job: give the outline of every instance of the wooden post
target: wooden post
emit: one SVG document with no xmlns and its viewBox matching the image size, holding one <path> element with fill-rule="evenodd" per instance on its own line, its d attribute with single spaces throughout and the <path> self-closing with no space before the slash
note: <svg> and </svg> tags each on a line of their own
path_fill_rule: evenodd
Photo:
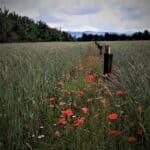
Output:
<svg viewBox="0 0 150 150">
<path fill-rule="evenodd" d="M 110 46 L 106 45 L 105 47 L 104 60 L 104 75 L 110 75 L 111 73 L 112 65 L 113 53 L 112 55 Z"/>
<path fill-rule="evenodd" d="M 95 44 L 98 45 L 97 41 L 95 39 Z"/>
<path fill-rule="evenodd" d="M 99 50 L 99 55 L 102 55 L 103 51 L 103 46 L 99 45 L 97 41 L 95 41 L 95 43 L 97 47 Z"/>
<path fill-rule="evenodd" d="M 102 55 L 102 51 L 103 47 L 104 46 L 98 45 L 99 53 L 99 55 Z"/>
</svg>

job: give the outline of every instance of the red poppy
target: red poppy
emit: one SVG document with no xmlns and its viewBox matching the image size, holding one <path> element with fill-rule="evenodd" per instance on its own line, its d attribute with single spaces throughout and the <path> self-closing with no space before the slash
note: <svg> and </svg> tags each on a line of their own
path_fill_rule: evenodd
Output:
<svg viewBox="0 0 150 150">
<path fill-rule="evenodd" d="M 77 70 L 82 71 L 83 69 L 83 68 L 82 64 L 81 64 L 77 66 Z"/>
<path fill-rule="evenodd" d="M 51 101 L 55 101 L 55 97 L 50 97 L 49 100 Z"/>
<path fill-rule="evenodd" d="M 57 84 L 59 86 L 63 86 L 64 84 L 64 82 L 62 81 L 58 81 Z"/>
<path fill-rule="evenodd" d="M 60 130 L 59 132 L 58 130 L 54 132 L 54 134 L 56 137 L 60 137 Z"/>
<path fill-rule="evenodd" d="M 88 109 L 87 107 L 83 107 L 82 109 L 81 107 L 82 113 L 87 114 L 89 110 Z"/>
<path fill-rule="evenodd" d="M 98 82 L 99 84 L 104 83 L 103 79 L 100 78 L 99 80 L 98 78 Z"/>
<path fill-rule="evenodd" d="M 73 126 L 75 126 L 75 127 L 80 125 L 84 123 L 85 120 L 86 119 L 82 117 L 78 119 L 73 122 Z"/>
<path fill-rule="evenodd" d="M 95 94 L 99 94 L 100 92 L 97 88 L 95 91 Z"/>
<path fill-rule="evenodd" d="M 49 105 L 50 108 L 54 108 L 56 106 L 52 104 Z"/>
<path fill-rule="evenodd" d="M 58 98 L 59 102 L 60 101 L 64 99 L 61 97 Z"/>
<path fill-rule="evenodd" d="M 118 82 L 116 80 L 112 80 L 112 84 L 116 84 Z"/>
<path fill-rule="evenodd" d="M 91 82 L 98 76 L 96 75 L 98 74 L 94 73 L 85 78 L 86 81 Z"/>
<path fill-rule="evenodd" d="M 88 73 L 93 69 L 91 67 L 87 66 L 86 67 L 84 73 Z"/>
<path fill-rule="evenodd" d="M 136 142 L 137 139 L 133 136 L 129 136 L 131 137 L 128 137 L 128 142 L 132 143 Z"/>
<path fill-rule="evenodd" d="M 110 135 L 114 136 L 118 136 L 122 133 L 118 130 L 113 130 L 109 132 Z"/>
<path fill-rule="evenodd" d="M 143 129 L 138 129 L 137 132 L 138 135 L 142 135 L 144 133 Z"/>
<path fill-rule="evenodd" d="M 136 109 L 137 114 L 138 113 L 142 113 L 142 107 L 141 106 L 137 106 Z"/>
<path fill-rule="evenodd" d="M 108 99 L 104 99 L 100 100 L 100 103 L 104 105 L 104 106 L 108 106 L 110 103 Z"/>
<path fill-rule="evenodd" d="M 108 119 L 113 120 L 117 120 L 119 116 L 117 113 L 112 113 L 108 115 Z"/>
<path fill-rule="evenodd" d="M 93 77 L 94 76 L 90 75 L 84 79 L 87 80 L 85 81 L 92 82 L 93 81 Z"/>
<path fill-rule="evenodd" d="M 76 91 L 77 95 L 82 97 L 84 93 L 82 90 L 79 89 Z"/>
<path fill-rule="evenodd" d="M 58 124 L 65 125 L 67 122 L 65 118 L 59 118 L 58 120 Z"/>
<path fill-rule="evenodd" d="M 66 102 L 59 102 L 60 107 L 61 106 L 65 106 L 66 104 Z"/>
<path fill-rule="evenodd" d="M 87 98 L 87 102 L 92 102 L 93 98 Z"/>
<path fill-rule="evenodd" d="M 70 73 L 66 73 L 65 77 L 67 78 L 65 79 L 70 79 L 71 76 Z"/>
<path fill-rule="evenodd" d="M 105 95 L 110 95 L 110 91 L 108 90 L 104 90 L 103 93 Z"/>
<path fill-rule="evenodd" d="M 73 113 L 72 109 L 68 109 L 60 112 L 65 116 L 72 116 L 73 114 Z"/>
<path fill-rule="evenodd" d="M 123 91 L 119 90 L 115 92 L 116 93 L 114 94 L 119 96 L 120 95 L 124 95 L 126 93 Z"/>
</svg>

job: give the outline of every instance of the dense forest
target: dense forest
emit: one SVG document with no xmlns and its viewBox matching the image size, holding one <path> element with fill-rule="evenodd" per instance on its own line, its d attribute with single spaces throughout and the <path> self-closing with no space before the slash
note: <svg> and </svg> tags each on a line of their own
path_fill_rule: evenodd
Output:
<svg viewBox="0 0 150 150">
<path fill-rule="evenodd" d="M 20 16 L 14 12 L 9 12 L 9 10 L 5 8 L 3 9 L 0 8 L 0 42 L 34 42 L 53 41 L 114 41 L 119 40 L 123 41 L 124 40 L 150 40 L 150 31 L 146 30 L 142 32 L 136 32 L 131 35 L 112 33 L 105 33 L 105 35 L 101 35 L 83 34 L 82 37 L 78 38 L 73 37 L 70 33 L 58 30 L 59 29 L 52 28 L 50 27 L 45 23 L 41 21 L 36 22 L 33 20 L 25 16 Z"/>
<path fill-rule="evenodd" d="M 0 7 L 0 42 L 25 42 L 32 41 L 30 42 L 45 41 L 71 41 L 75 39 L 68 33 L 63 31 L 60 31 L 54 28 L 50 28 L 47 24 L 41 21 L 35 22 L 31 19 L 27 18 L 29 17 L 23 16 L 23 17 L 18 15 L 14 12 L 9 12 L 9 10 L 5 8 L 5 9 L 2 10 Z"/>
</svg>

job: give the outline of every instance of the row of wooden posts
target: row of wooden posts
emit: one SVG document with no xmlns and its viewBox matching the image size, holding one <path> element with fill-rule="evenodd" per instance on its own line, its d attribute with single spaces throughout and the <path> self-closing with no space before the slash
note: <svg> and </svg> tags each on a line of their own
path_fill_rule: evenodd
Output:
<svg viewBox="0 0 150 150">
<path fill-rule="evenodd" d="M 104 67 L 103 74 L 105 75 L 109 75 L 110 76 L 112 68 L 112 65 L 113 55 L 111 51 L 111 47 L 109 45 L 105 45 L 104 47 L 103 46 L 96 42 L 95 43 L 96 45 L 99 50 L 99 54 L 101 57 L 104 53 Z M 105 53 L 104 51 L 103 53 L 104 49 L 105 46 Z"/>
</svg>

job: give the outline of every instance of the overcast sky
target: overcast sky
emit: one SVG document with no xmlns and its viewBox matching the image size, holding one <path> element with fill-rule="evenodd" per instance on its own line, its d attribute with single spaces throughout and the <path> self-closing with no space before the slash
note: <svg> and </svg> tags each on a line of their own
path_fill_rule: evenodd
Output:
<svg viewBox="0 0 150 150">
<path fill-rule="evenodd" d="M 20 15 L 27 16 L 35 20 L 36 21 L 41 20 L 47 23 L 49 26 L 59 28 L 61 27 L 62 30 L 71 31 L 98 31 L 103 32 L 110 31 L 117 32 L 138 31 L 142 31 L 146 29 L 150 30 L 150 0 L 0 0 L 0 7 L 7 7 L 10 11 L 14 11 Z"/>
</svg>

